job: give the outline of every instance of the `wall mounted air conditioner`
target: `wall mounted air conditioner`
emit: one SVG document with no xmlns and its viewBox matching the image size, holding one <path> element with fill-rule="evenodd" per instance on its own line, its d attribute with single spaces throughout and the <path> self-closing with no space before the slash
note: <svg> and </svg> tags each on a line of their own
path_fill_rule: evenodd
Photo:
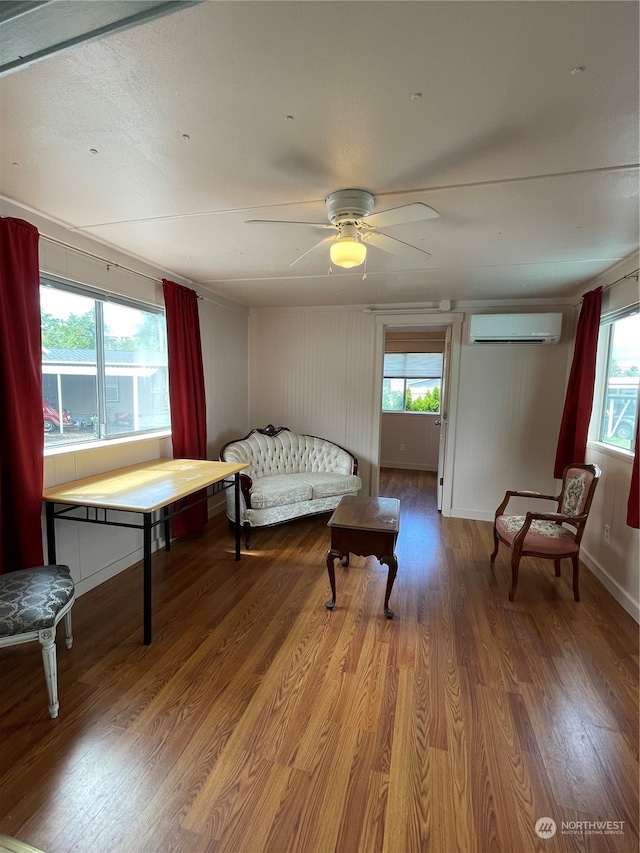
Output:
<svg viewBox="0 0 640 853">
<path fill-rule="evenodd" d="M 562 313 L 533 313 L 531 314 L 509 314 L 471 315 L 469 325 L 469 343 L 474 344 L 557 344 L 560 340 L 562 324 Z"/>
</svg>

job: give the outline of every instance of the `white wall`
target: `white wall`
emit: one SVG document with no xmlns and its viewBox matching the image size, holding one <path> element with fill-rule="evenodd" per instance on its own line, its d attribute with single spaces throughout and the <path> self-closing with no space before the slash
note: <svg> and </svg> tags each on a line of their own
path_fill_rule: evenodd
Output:
<svg viewBox="0 0 640 853">
<path fill-rule="evenodd" d="M 440 415 L 426 413 L 422 414 L 399 412 L 383 412 L 381 418 L 380 467 L 394 467 L 402 469 L 416 470 L 437 471 L 440 428 Z"/>
<path fill-rule="evenodd" d="M 248 309 L 232 305 L 205 294 L 199 306 L 207 411 L 208 459 L 218 460 L 221 447 L 228 441 L 246 433 L 248 428 Z"/>
<path fill-rule="evenodd" d="M 371 425 L 374 411 L 372 392 L 374 381 L 374 340 L 375 326 L 370 315 L 365 315 L 361 308 L 319 309 L 251 309 L 249 326 L 249 386 L 251 427 L 264 427 L 269 423 L 329 439 L 346 448 L 359 458 L 359 474 L 363 481 L 363 494 L 369 493 L 372 464 L 377 463 L 377 446 L 373 448 Z"/>
<path fill-rule="evenodd" d="M 565 309 L 561 342 L 556 345 L 468 345 L 468 314 L 464 324 L 458 393 L 458 414 L 455 441 L 455 474 L 453 486 L 453 514 L 460 517 L 491 520 L 507 489 L 526 489 L 555 494 L 556 486 L 553 471 L 558 436 L 563 407 L 572 332 L 571 312 Z"/>
<path fill-rule="evenodd" d="M 39 244 L 40 266 L 42 271 L 155 305 L 163 305 L 161 281 L 164 277 L 193 288 L 203 296 L 199 306 L 207 405 L 208 458 L 217 460 L 219 448 L 227 439 L 245 433 L 248 422 L 248 310 L 221 297 L 214 297 L 187 280 L 167 271 L 158 269 L 105 245 L 69 231 L 60 224 L 0 198 L 0 215 L 24 219 L 37 227 L 40 233 L 111 261 L 109 265 L 72 249 L 41 239 Z M 142 532 L 119 528 L 101 527 L 97 525 L 57 522 L 56 527 L 57 560 L 70 565 L 79 595 L 142 558 Z M 172 456 L 171 439 L 166 436 L 131 440 L 121 439 L 96 445 L 80 446 L 47 452 L 44 463 L 44 482 L 46 487 L 144 461 Z M 143 276 L 124 271 L 118 264 L 139 271 Z M 140 518 L 133 515 L 132 520 L 140 524 Z M 223 502 L 219 499 L 210 509 Z"/>
</svg>

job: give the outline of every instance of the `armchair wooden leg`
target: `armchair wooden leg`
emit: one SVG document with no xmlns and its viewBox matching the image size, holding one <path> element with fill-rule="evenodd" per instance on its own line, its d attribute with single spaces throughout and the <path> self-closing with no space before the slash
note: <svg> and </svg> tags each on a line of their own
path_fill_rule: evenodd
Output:
<svg viewBox="0 0 640 853">
<path fill-rule="evenodd" d="M 573 585 L 574 599 L 577 603 L 580 601 L 579 586 L 579 560 L 577 555 L 575 555 L 570 559 L 572 559 L 573 571 Z"/>
<path fill-rule="evenodd" d="M 512 584 L 511 589 L 509 593 L 509 601 L 512 602 L 514 601 L 516 589 L 518 581 L 519 564 L 520 558 L 512 555 L 511 565 L 512 571 Z"/>
<path fill-rule="evenodd" d="M 490 562 L 493 564 L 495 561 L 498 552 L 500 541 L 497 534 L 496 528 L 494 523 L 493 531 L 494 545 L 494 550 L 490 558 Z"/>
<path fill-rule="evenodd" d="M 556 559 L 555 561 L 554 559 L 555 572 L 555 576 L 559 578 L 560 576 L 561 578 L 561 561 L 560 559 Z"/>
<path fill-rule="evenodd" d="M 245 533 L 245 547 L 247 551 L 250 550 L 251 526 L 249 522 L 245 522 L 243 525 Z"/>
</svg>

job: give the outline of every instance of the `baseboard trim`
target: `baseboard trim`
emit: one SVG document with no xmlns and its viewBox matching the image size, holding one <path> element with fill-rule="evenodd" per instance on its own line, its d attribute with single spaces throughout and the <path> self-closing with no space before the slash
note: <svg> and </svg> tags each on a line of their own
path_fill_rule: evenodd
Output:
<svg viewBox="0 0 640 853">
<path fill-rule="evenodd" d="M 635 621 L 640 624 L 640 607 L 638 603 L 633 600 L 627 591 L 623 589 L 597 561 L 582 547 L 580 551 L 580 559 L 602 584 L 612 596 Z"/>
<path fill-rule="evenodd" d="M 13 838 L 2 833 L 0 833 L 0 853 L 43 853 L 43 851 L 17 839 Z"/>
<path fill-rule="evenodd" d="M 495 515 L 495 513 L 484 511 L 467 509 L 458 507 L 451 507 L 451 517 L 481 521 L 485 521 L 493 523 Z"/>
<path fill-rule="evenodd" d="M 416 470 L 437 472 L 437 465 L 417 463 L 403 463 L 387 461 L 380 461 L 380 468 L 394 468 L 404 470 Z"/>
</svg>

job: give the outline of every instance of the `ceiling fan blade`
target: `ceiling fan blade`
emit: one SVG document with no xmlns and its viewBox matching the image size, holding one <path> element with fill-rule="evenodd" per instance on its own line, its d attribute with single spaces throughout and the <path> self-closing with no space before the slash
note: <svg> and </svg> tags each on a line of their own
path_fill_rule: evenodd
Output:
<svg viewBox="0 0 640 853">
<path fill-rule="evenodd" d="M 289 267 L 303 266 L 325 254 L 328 260 L 328 247 L 333 243 L 336 238 L 335 234 L 326 237 L 291 263 Z"/>
<path fill-rule="evenodd" d="M 362 221 L 365 225 L 375 228 L 383 228 L 401 224 L 406 224 L 419 221 L 436 218 L 440 215 L 434 209 L 427 205 L 422 203 L 414 203 L 382 211 L 366 217 Z"/>
<path fill-rule="evenodd" d="M 266 224 L 270 225 L 274 224 L 279 225 L 285 224 L 290 225 L 301 225 L 324 229 L 331 229 L 335 230 L 335 226 L 329 223 L 320 223 L 300 221 L 274 220 L 269 220 L 253 219 L 251 220 L 245 220 L 245 224 Z"/>
<path fill-rule="evenodd" d="M 417 261 L 423 261 L 431 257 L 431 254 L 417 247 L 376 231 L 373 231 L 362 235 L 362 239 L 365 244 L 371 245 L 384 251 L 409 260 L 413 257 Z"/>
</svg>

